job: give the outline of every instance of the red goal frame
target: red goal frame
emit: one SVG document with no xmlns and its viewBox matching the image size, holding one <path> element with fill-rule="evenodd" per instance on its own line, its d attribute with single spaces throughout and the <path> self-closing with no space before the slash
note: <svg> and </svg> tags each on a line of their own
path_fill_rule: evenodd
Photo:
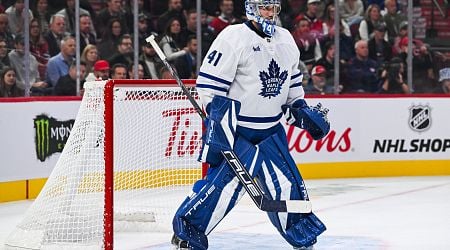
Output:
<svg viewBox="0 0 450 250">
<path fill-rule="evenodd" d="M 124 79 L 120 80 L 108 80 L 105 85 L 104 94 L 104 98 L 105 110 L 104 114 L 105 132 L 104 152 L 105 166 L 105 190 L 104 197 L 105 201 L 104 210 L 104 246 L 105 250 L 113 250 L 114 234 L 113 210 L 114 204 L 113 205 L 114 197 L 114 174 L 113 168 L 114 164 L 113 155 L 113 147 L 114 143 L 113 139 L 114 123 L 113 125 L 114 111 L 113 105 L 114 97 L 114 88 L 119 85 L 132 86 L 151 86 L 149 85 L 158 86 L 178 86 L 174 79 L 146 80 L 139 80 Z M 187 87 L 195 87 L 195 80 L 183 80 L 183 82 Z M 207 170 L 208 166 L 207 164 L 202 164 L 202 176 L 204 176 Z"/>
</svg>

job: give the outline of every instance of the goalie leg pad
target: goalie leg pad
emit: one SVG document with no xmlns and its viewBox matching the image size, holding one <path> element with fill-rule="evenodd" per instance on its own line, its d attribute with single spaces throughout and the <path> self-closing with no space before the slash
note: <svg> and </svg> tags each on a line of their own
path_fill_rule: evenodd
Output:
<svg viewBox="0 0 450 250">
<path fill-rule="evenodd" d="M 182 240 L 207 247 L 204 245 L 205 241 L 199 235 L 208 235 L 237 203 L 245 192 L 245 191 L 232 170 L 228 165 L 224 159 L 219 166 L 215 167 L 209 168 L 205 179 L 197 181 L 194 185 L 192 194 L 186 198 L 177 211 L 173 220 L 174 233 Z M 239 136 L 235 144 L 235 151 L 245 166 L 252 162 L 256 151 L 256 147 Z"/>
<path fill-rule="evenodd" d="M 220 152 L 223 150 L 230 150 L 234 145 L 236 135 L 237 119 L 240 109 L 240 102 L 221 96 L 215 95 L 211 103 L 206 107 L 209 114 L 206 124 L 207 128 L 203 140 L 203 145 L 200 157 L 200 161 L 209 163 L 213 165 L 218 165 L 223 158 Z"/>
<path fill-rule="evenodd" d="M 258 147 L 263 157 L 262 167 L 258 174 L 260 184 L 266 194 L 276 200 L 309 200 L 307 192 L 302 178 L 293 159 L 289 153 L 285 134 L 283 128 L 275 134 L 261 142 Z M 317 236 L 326 230 L 325 225 L 312 213 L 307 214 L 279 213 L 269 212 L 268 215 L 272 224 L 276 227 L 281 235 L 294 247 L 307 247 L 315 243 Z"/>
</svg>

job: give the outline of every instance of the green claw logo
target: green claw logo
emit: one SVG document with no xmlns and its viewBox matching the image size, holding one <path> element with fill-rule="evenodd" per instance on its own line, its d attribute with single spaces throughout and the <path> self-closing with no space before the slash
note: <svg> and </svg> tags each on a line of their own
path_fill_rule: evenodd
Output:
<svg viewBox="0 0 450 250">
<path fill-rule="evenodd" d="M 35 145 L 37 158 L 43 163 L 48 157 L 57 152 L 62 152 L 63 148 L 66 143 L 72 129 L 75 120 L 73 119 L 65 121 L 59 121 L 52 117 L 49 117 L 45 115 L 39 115 L 34 119 L 35 139 Z"/>
</svg>

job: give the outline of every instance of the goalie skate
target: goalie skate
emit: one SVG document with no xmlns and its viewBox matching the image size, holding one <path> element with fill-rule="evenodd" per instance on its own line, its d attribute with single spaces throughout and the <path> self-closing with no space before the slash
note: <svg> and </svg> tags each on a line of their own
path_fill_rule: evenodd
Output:
<svg viewBox="0 0 450 250">
<path fill-rule="evenodd" d="M 314 250 L 314 248 L 312 244 L 311 246 L 307 247 L 299 247 L 301 248 L 294 247 L 294 250 Z"/>
<path fill-rule="evenodd" d="M 171 244 L 174 245 L 174 249 L 177 250 L 192 250 L 192 247 L 190 246 L 188 241 L 182 240 L 175 235 L 174 234 L 171 240 Z"/>
</svg>

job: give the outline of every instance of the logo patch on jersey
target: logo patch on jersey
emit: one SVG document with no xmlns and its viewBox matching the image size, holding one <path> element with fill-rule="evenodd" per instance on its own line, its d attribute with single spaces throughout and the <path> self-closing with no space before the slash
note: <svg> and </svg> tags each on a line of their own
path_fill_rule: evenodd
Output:
<svg viewBox="0 0 450 250">
<path fill-rule="evenodd" d="M 288 73 L 287 70 L 280 72 L 280 68 L 278 64 L 276 63 L 274 59 L 273 58 L 269 64 L 268 71 L 268 72 L 264 71 L 260 71 L 259 76 L 262 83 L 262 85 L 261 92 L 258 94 L 264 97 L 268 97 L 270 99 L 271 97 L 275 97 L 279 94 L 280 94 L 282 86 L 287 78 Z"/>
<path fill-rule="evenodd" d="M 257 47 L 253 47 L 254 52 L 261 51 L 260 47 L 258 45 Z"/>
</svg>

